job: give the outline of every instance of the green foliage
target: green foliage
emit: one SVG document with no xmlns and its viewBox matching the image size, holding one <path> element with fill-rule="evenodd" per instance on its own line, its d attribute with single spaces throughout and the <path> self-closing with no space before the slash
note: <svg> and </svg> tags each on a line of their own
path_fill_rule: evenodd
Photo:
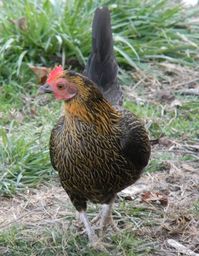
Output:
<svg viewBox="0 0 199 256">
<path fill-rule="evenodd" d="M 148 252 L 152 250 L 151 246 L 143 245 L 143 241 L 138 239 L 133 236 L 131 232 L 126 231 L 116 235 L 112 236 L 112 246 L 109 250 L 111 254 L 104 252 L 99 252 L 89 247 L 87 239 L 85 236 L 79 236 L 73 229 L 73 233 L 69 230 L 64 230 L 56 223 L 46 228 L 42 227 L 36 231 L 35 229 L 31 230 L 28 226 L 23 226 L 21 227 L 17 226 L 13 226 L 4 232 L 0 232 L 0 246 L 1 250 L 5 250 L 4 256 L 8 256 L 10 255 L 15 256 L 38 255 L 51 256 L 57 255 L 86 256 L 100 256 L 117 255 L 117 253 L 122 253 L 126 255 L 137 256 L 144 256 Z"/>
<path fill-rule="evenodd" d="M 48 151 L 48 144 L 44 144 L 40 138 L 41 134 L 41 129 L 37 128 L 33 130 L 29 124 L 26 128 L 24 127 L 17 132 L 13 133 L 13 129 L 17 130 L 16 129 L 11 122 L 8 133 L 4 128 L 1 128 L 0 133 L 0 142 L 1 140 L 0 149 L 0 193 L 11 195 L 16 192 L 16 190 L 24 189 L 27 186 L 34 186 L 44 179 L 47 180 L 51 171 L 49 156 Z"/>
<path fill-rule="evenodd" d="M 193 212 L 197 215 L 199 215 L 199 200 L 198 200 L 194 203 L 193 208 Z"/>
<path fill-rule="evenodd" d="M 199 124 L 196 120 L 199 120 L 198 105 L 198 100 L 194 97 L 187 97 L 181 107 L 177 108 L 170 108 L 168 107 L 166 111 L 162 111 L 164 107 L 160 104 L 155 103 L 147 104 L 137 104 L 134 102 L 126 101 L 124 105 L 126 108 L 135 113 L 140 117 L 141 117 L 145 120 L 150 120 L 148 125 L 148 129 L 150 133 L 150 138 L 158 138 L 162 135 L 172 138 L 180 138 L 185 134 L 190 138 L 197 138 L 198 134 Z"/>
<path fill-rule="evenodd" d="M 66 63 L 67 67 L 72 65 L 72 68 L 78 68 L 86 63 L 85 61 L 89 54 L 91 47 L 91 24 L 94 11 L 98 6 L 106 5 L 112 10 L 112 24 L 114 35 L 116 56 L 121 66 L 138 68 L 139 67 L 144 68 L 146 62 L 150 60 L 169 60 L 170 62 L 187 63 L 194 65 L 197 58 L 198 46 L 198 27 L 191 23 L 189 19 L 197 10 L 190 10 L 184 13 L 180 6 L 172 4 L 166 0 L 124 1 L 120 0 L 114 1 L 82 1 L 78 0 L 62 1 L 64 0 L 56 1 L 44 0 L 40 1 L 26 0 L 21 1 L 4 1 L 1 8 L 0 21 L 0 31 L 1 35 L 0 44 L 0 77 L 4 80 L 17 79 L 23 83 L 27 81 L 32 77 L 28 70 L 27 63 L 36 65 L 53 66 L 57 63 Z M 22 25 L 19 25 L 19 21 L 22 17 Z"/>
</svg>

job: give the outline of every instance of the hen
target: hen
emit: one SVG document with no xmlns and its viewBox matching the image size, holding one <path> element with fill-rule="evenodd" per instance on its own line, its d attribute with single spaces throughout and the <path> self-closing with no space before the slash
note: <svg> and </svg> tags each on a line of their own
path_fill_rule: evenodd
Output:
<svg viewBox="0 0 199 256">
<path fill-rule="evenodd" d="M 104 231 L 109 224 L 114 227 L 111 214 L 112 206 L 115 197 L 118 192 L 134 183 L 140 176 L 150 157 L 150 145 L 148 135 L 142 122 L 137 116 L 119 106 L 112 106 L 121 102 L 121 93 L 117 84 L 117 65 L 113 54 L 112 37 L 110 25 L 110 15 L 107 8 L 103 8 L 96 11 L 93 24 L 93 50 L 84 73 L 87 77 L 72 71 L 66 71 L 60 66 L 51 71 L 48 77 L 46 84 L 39 88 L 44 93 L 53 93 L 55 98 L 64 102 L 64 113 L 55 126 L 52 131 L 50 141 L 50 155 L 53 168 L 58 171 L 62 185 L 69 196 L 74 206 L 80 215 L 80 218 L 84 225 L 90 242 L 94 247 L 98 239 L 86 215 L 87 201 L 103 204 L 102 211 L 93 221 L 94 222 L 100 219 L 100 225 L 101 231 Z"/>
</svg>

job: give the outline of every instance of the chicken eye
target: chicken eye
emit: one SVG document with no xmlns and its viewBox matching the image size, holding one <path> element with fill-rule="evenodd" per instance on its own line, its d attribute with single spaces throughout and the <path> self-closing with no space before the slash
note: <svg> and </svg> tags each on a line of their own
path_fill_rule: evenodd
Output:
<svg viewBox="0 0 199 256">
<path fill-rule="evenodd" d="M 64 88 L 64 84 L 60 83 L 58 85 L 57 83 L 57 88 L 61 90 L 62 89 Z"/>
</svg>

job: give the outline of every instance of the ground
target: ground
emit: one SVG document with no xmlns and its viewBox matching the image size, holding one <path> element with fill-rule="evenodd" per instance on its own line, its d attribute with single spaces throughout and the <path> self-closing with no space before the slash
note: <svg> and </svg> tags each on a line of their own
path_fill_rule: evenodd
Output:
<svg viewBox="0 0 199 256">
<path fill-rule="evenodd" d="M 110 255 L 176 255 L 176 249 L 169 246 L 168 239 L 171 238 L 176 240 L 196 252 L 199 250 L 198 245 L 199 226 L 198 217 L 198 175 L 197 170 L 189 165 L 183 164 L 178 168 L 174 165 L 159 173 L 144 175 L 135 186 L 120 194 L 115 204 L 114 214 L 114 218 L 118 223 L 120 230 L 117 234 L 108 233 L 107 241 L 113 245 Z M 87 238 L 78 231 L 74 224 L 74 219 L 75 213 L 68 198 L 58 182 L 47 186 L 44 185 L 39 188 L 9 200 L 4 199 L 1 204 L 0 211 L 1 219 L 1 229 L 8 234 L 0 239 L 2 255 L 108 255 L 110 254 L 100 254 L 89 249 L 86 244 Z M 89 209 L 89 218 L 93 217 L 98 208 L 94 207 Z"/>
<path fill-rule="evenodd" d="M 199 73 L 195 70 L 168 63 L 159 65 L 158 70 L 165 74 L 165 79 L 160 81 L 154 75 L 135 71 L 127 75 L 138 81 L 129 88 L 124 87 L 126 99 L 124 106 L 135 112 L 146 120 L 146 125 L 150 132 L 150 137 L 152 145 L 152 154 L 150 163 L 142 177 L 137 183 L 118 194 L 113 211 L 114 218 L 120 230 L 117 234 L 109 230 L 105 239 L 112 247 L 108 249 L 108 253 L 95 251 L 87 246 L 87 238 L 75 224 L 75 211 L 66 194 L 61 187 L 56 174 L 47 181 L 36 187 L 24 190 L 13 197 L 1 197 L 0 214 L 0 254 L 8 256 L 43 255 L 134 255 L 156 255 L 160 256 L 189 255 L 199 255 L 199 157 L 199 152 L 198 89 Z M 93 217 L 99 210 L 99 206 L 88 205 L 89 218 Z M 176 241 L 187 248 L 183 250 L 178 244 L 176 248 Z"/>
</svg>

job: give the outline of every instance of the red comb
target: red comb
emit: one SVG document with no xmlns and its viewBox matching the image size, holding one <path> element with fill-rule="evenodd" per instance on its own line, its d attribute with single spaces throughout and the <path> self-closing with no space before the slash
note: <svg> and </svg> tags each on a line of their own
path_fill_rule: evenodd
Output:
<svg viewBox="0 0 199 256">
<path fill-rule="evenodd" d="M 51 82 L 60 76 L 64 73 L 64 70 L 61 65 L 56 67 L 49 73 L 47 81 L 47 83 L 50 83 Z"/>
</svg>

